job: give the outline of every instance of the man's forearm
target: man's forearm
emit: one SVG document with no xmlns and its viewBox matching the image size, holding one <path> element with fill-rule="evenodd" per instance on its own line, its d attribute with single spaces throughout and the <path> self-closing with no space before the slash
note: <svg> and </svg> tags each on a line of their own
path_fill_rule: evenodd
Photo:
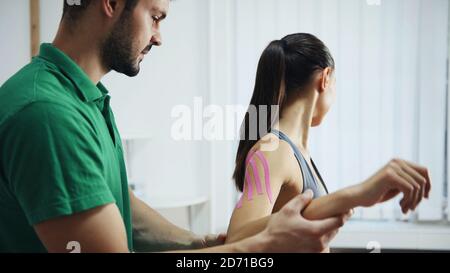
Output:
<svg viewBox="0 0 450 273">
<path fill-rule="evenodd" d="M 190 249 L 194 249 L 201 246 L 197 244 L 200 240 L 196 235 L 189 231 L 180 228 L 171 223 L 157 212 L 144 203 L 144 202 L 133 196 L 131 201 L 133 218 L 133 240 L 135 251 L 140 252 L 151 252 L 177 250 Z"/>
<path fill-rule="evenodd" d="M 196 250 L 175 251 L 172 253 L 262 253 L 269 252 L 269 241 L 267 237 L 264 233 L 258 233 L 258 234 L 240 241 L 229 244 L 208 248 L 204 248 Z"/>
</svg>

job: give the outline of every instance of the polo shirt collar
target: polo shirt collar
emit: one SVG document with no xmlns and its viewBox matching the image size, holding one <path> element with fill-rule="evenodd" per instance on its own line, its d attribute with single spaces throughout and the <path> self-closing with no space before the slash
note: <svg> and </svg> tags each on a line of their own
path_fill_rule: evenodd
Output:
<svg viewBox="0 0 450 273">
<path fill-rule="evenodd" d="M 99 99 L 105 97 L 108 93 L 107 89 L 99 82 L 96 86 L 90 79 L 87 75 L 72 59 L 63 52 L 51 44 L 45 43 L 40 46 L 40 53 L 38 57 L 50 62 L 59 68 L 67 78 L 69 78 L 77 87 L 83 98 L 84 102 L 91 102 Z"/>
</svg>

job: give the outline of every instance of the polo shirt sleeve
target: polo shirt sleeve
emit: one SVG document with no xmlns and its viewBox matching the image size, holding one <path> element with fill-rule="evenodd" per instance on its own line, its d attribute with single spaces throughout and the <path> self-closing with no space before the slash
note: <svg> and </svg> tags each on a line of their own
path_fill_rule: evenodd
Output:
<svg viewBox="0 0 450 273">
<path fill-rule="evenodd" d="M 105 165 L 102 156 L 102 146 L 97 137 L 95 126 L 74 110 L 54 103 L 36 102 L 29 105 L 10 119 L 7 123 L 3 141 L 5 149 L 1 154 L 6 176 L 11 192 L 17 199 L 29 222 L 32 225 L 54 218 L 70 215 L 104 205 L 114 203 L 115 200 L 105 180 Z"/>
</svg>

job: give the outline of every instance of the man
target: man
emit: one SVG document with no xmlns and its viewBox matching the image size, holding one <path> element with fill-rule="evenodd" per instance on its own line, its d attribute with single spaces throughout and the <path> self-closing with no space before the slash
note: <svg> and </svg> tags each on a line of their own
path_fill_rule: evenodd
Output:
<svg viewBox="0 0 450 273">
<path fill-rule="evenodd" d="M 54 42 L 42 45 L 39 56 L 6 82 L 0 89 L 0 252 L 67 252 L 67 246 L 78 242 L 82 252 L 131 252 L 182 250 L 196 249 L 200 252 L 318 252 L 325 249 L 349 215 L 312 222 L 301 218 L 301 212 L 311 199 L 311 192 L 297 197 L 278 213 L 273 215 L 266 229 L 262 233 L 237 243 L 222 246 L 224 236 L 198 236 L 173 225 L 136 197 L 128 188 L 120 138 L 109 103 L 108 91 L 100 82 L 101 78 L 111 70 L 133 77 L 139 73 L 140 63 L 153 47 L 161 45 L 160 25 L 168 13 L 169 0 L 82 0 L 80 4 L 65 1 L 63 18 Z"/>
</svg>

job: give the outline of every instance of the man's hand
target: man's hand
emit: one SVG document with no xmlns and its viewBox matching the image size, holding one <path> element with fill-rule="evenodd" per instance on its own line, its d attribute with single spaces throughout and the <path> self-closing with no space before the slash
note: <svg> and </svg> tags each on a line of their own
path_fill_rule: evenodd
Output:
<svg viewBox="0 0 450 273">
<path fill-rule="evenodd" d="M 198 236 L 194 241 L 192 247 L 193 245 L 193 249 L 199 249 L 212 247 L 219 246 L 224 244 L 226 239 L 226 234 L 219 234 L 217 235 L 211 234 L 203 236 Z"/>
<path fill-rule="evenodd" d="M 351 212 L 341 216 L 315 221 L 306 220 L 301 214 L 302 210 L 311 202 L 313 195 L 312 191 L 307 190 L 303 195 L 298 196 L 292 200 L 270 219 L 267 227 L 261 235 L 266 246 L 264 252 L 283 252 L 287 253 L 312 252 L 322 252 L 328 248 L 329 243 L 336 235 L 338 231 L 351 216 Z"/>
</svg>

